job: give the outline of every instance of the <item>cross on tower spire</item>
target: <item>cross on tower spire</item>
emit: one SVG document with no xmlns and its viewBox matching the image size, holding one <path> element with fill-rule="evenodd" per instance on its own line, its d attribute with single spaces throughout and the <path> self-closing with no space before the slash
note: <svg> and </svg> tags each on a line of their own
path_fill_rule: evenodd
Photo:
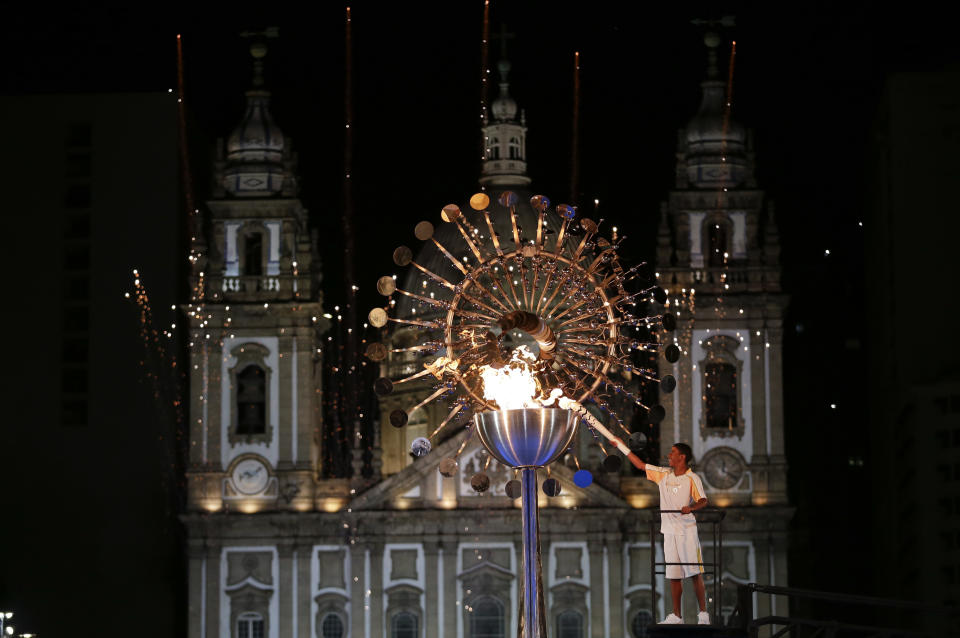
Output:
<svg viewBox="0 0 960 638">
<path fill-rule="evenodd" d="M 254 68 L 253 87 L 260 87 L 264 84 L 263 73 L 263 60 L 268 50 L 265 40 L 270 39 L 274 39 L 279 37 L 279 27 L 266 27 L 262 30 L 253 30 L 241 31 L 239 34 L 241 38 L 252 40 L 250 47 L 250 51 L 251 55 L 254 59 Z"/>
<path fill-rule="evenodd" d="M 492 35 L 492 38 L 500 41 L 500 55 L 501 59 L 507 59 L 507 41 L 516 37 L 515 33 L 508 32 L 507 27 L 505 23 L 501 23 L 499 33 Z"/>
<path fill-rule="evenodd" d="M 702 19 L 698 18 L 691 20 L 692 25 L 705 29 L 704 40 L 708 50 L 708 58 L 707 75 L 708 79 L 715 79 L 718 75 L 718 66 L 716 49 L 719 45 L 721 41 L 717 32 L 725 29 L 729 29 L 735 26 L 735 16 L 723 16 L 718 19 Z"/>
</svg>

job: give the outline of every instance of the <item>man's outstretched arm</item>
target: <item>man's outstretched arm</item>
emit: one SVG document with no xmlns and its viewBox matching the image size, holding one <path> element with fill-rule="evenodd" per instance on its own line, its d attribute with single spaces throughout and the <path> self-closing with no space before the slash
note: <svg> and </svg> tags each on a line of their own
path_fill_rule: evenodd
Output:
<svg viewBox="0 0 960 638">
<path fill-rule="evenodd" d="M 699 510 L 707 506 L 708 502 L 707 498 L 703 497 L 697 501 L 692 505 L 685 506 L 680 509 L 683 514 L 687 514 L 693 511 Z"/>
</svg>

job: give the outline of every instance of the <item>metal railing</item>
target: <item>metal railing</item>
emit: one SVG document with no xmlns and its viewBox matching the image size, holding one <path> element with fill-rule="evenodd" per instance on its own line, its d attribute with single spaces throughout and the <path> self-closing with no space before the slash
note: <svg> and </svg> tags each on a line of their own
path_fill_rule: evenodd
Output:
<svg viewBox="0 0 960 638">
<path fill-rule="evenodd" d="M 838 635 L 849 636 L 861 636 L 865 638 L 925 637 L 942 636 L 946 634 L 877 626 L 872 626 L 833 620 L 777 616 L 754 618 L 753 593 L 785 596 L 789 599 L 803 599 L 837 603 L 846 606 L 855 605 L 883 609 L 895 608 L 941 614 L 945 620 L 957 620 L 960 616 L 960 608 L 909 601 L 873 597 L 751 583 L 738 585 L 736 606 L 728 621 L 728 627 L 744 630 L 749 638 L 757 638 L 761 627 L 770 626 L 771 630 L 770 638 L 779 638 L 786 635 L 795 636 L 803 629 L 809 629 L 808 638 L 831 638 Z M 947 635 L 957 636 L 956 632 Z"/>
<path fill-rule="evenodd" d="M 651 610 L 654 621 L 658 617 L 656 575 L 665 575 L 667 566 L 701 565 L 704 570 L 702 576 L 713 575 L 713 612 L 710 616 L 720 623 L 722 566 L 722 529 L 721 525 L 726 513 L 723 509 L 712 507 L 705 507 L 693 513 L 698 523 L 707 523 L 712 525 L 711 530 L 713 553 L 713 562 L 702 561 L 697 563 L 669 562 L 658 562 L 656 554 L 656 539 L 661 536 L 658 529 L 662 514 L 669 513 L 681 514 L 682 510 L 662 510 L 658 508 L 652 508 L 653 515 L 650 522 L 651 564 Z M 657 567 L 664 567 L 663 571 L 659 571 Z"/>
<path fill-rule="evenodd" d="M 224 276 L 222 282 L 222 288 L 224 292 L 255 292 L 280 291 L 280 275 L 258 275 L 256 276 Z"/>
</svg>

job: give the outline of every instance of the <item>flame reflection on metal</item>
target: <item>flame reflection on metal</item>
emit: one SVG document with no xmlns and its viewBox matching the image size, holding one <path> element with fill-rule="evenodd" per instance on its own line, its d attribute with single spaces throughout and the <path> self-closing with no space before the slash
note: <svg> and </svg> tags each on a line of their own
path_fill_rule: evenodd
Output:
<svg viewBox="0 0 960 638">
<path fill-rule="evenodd" d="M 501 463 L 515 468 L 532 467 L 542 467 L 552 462 L 567 450 L 576 432 L 577 416 L 572 411 L 553 408 L 528 409 L 479 412 L 473 416 L 477 427 L 477 434 L 485 448 Z"/>
</svg>

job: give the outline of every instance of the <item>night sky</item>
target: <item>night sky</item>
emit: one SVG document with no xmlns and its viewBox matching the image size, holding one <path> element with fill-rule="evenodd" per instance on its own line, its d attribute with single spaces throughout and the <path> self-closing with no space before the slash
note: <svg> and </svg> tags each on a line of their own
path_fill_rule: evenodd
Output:
<svg viewBox="0 0 960 638">
<path fill-rule="evenodd" d="M 737 41 L 732 117 L 754 130 L 759 185 L 774 201 L 781 234 L 784 290 L 792 297 L 785 326 L 785 395 L 788 459 L 797 533 L 791 555 L 791 586 L 870 593 L 869 569 L 837 574 L 826 583 L 808 561 L 811 556 L 870 561 L 869 545 L 839 542 L 816 525 L 817 516 L 850 521 L 854 515 L 825 501 L 810 464 L 842 470 L 850 456 L 866 456 L 867 413 L 855 407 L 871 396 L 862 376 L 849 373 L 865 364 L 863 300 L 873 282 L 865 275 L 863 231 L 857 223 L 869 217 L 869 144 L 884 79 L 891 71 L 957 69 L 960 53 L 954 24 L 914 3 L 887 14 L 878 3 L 645 3 L 643 12 L 623 8 L 638 3 L 586 2 L 573 5 L 492 1 L 492 32 L 505 22 L 510 30 L 511 93 L 527 114 L 528 165 L 534 188 L 557 202 L 569 200 L 573 51 L 581 51 L 581 203 L 601 200 L 598 216 L 613 220 L 629 238 L 624 253 L 628 262 L 653 257 L 659 206 L 673 184 L 677 132 L 696 111 L 707 60 L 701 31 L 689 20 L 735 14 L 737 26 L 725 32 L 720 66 L 724 67 L 731 37 Z M 274 95 L 273 117 L 299 153 L 301 196 L 320 235 L 327 309 L 343 299 L 342 256 L 338 249 L 343 157 L 343 6 L 337 3 L 312 3 L 309 17 L 294 10 L 225 8 L 220 15 L 198 14 L 187 5 L 157 4 L 153 11 L 89 11 L 74 7 L 59 12 L 55 21 L 40 13 L 18 12 L 5 16 L 6 60 L 0 67 L 0 89 L 6 96 L 27 93 L 161 91 L 176 86 L 176 33 L 183 35 L 191 159 L 200 202 L 206 195 L 215 137 L 227 137 L 242 114 L 252 66 L 240 30 L 279 26 L 280 38 L 269 42 L 265 80 Z M 358 3 L 353 6 L 355 110 L 354 187 L 361 317 L 375 301 L 375 277 L 393 272 L 390 252 L 399 243 L 417 246 L 411 229 L 422 218 L 436 222 L 442 206 L 478 191 L 481 0 L 443 3 Z M 491 64 L 499 58 L 499 41 L 491 45 Z"/>
</svg>

